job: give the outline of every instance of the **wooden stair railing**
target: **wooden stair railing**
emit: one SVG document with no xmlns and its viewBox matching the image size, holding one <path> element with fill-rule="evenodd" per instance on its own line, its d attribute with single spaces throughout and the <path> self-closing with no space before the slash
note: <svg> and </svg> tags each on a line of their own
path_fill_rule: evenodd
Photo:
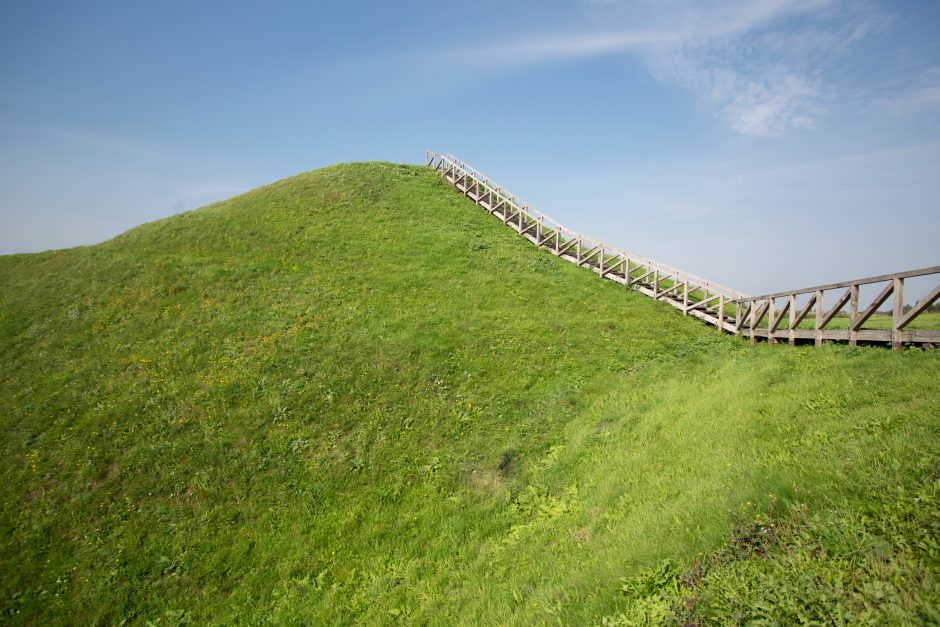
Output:
<svg viewBox="0 0 940 627">
<path fill-rule="evenodd" d="M 426 151 L 425 163 L 466 196 L 531 242 L 555 255 L 659 301 L 664 302 L 725 332 L 747 336 L 752 343 L 761 337 L 771 343 L 786 339 L 791 346 L 798 341 L 812 341 L 818 345 L 826 341 L 886 343 L 898 349 L 904 342 L 931 346 L 940 341 L 940 330 L 905 328 L 940 297 L 940 284 L 906 313 L 903 306 L 903 279 L 916 276 L 940 275 L 940 266 L 756 297 L 749 296 L 720 284 L 671 267 L 646 257 L 579 234 L 537 210 L 453 155 Z M 864 325 L 892 293 L 894 297 L 891 329 L 863 329 Z M 867 308 L 858 312 L 859 285 L 889 282 Z M 830 311 L 823 310 L 824 291 L 846 288 Z M 844 330 L 825 328 L 837 317 L 845 317 L 842 310 L 849 301 L 848 328 Z M 801 329 L 810 313 L 815 313 L 813 329 Z M 798 307 L 798 298 L 809 297 Z M 786 301 L 778 308 L 777 301 L 781 299 Z"/>
</svg>

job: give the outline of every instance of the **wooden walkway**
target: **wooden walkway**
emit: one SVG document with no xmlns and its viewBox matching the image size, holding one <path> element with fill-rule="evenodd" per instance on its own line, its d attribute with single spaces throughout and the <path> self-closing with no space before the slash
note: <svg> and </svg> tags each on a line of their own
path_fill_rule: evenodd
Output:
<svg viewBox="0 0 940 627">
<path fill-rule="evenodd" d="M 907 329 L 909 325 L 940 297 L 940 284 L 908 311 L 903 308 L 904 278 L 933 275 L 934 280 L 940 279 L 940 266 L 754 297 L 677 269 L 643 256 L 579 234 L 538 211 L 464 162 L 451 155 L 427 151 L 425 163 L 466 196 L 531 242 L 555 255 L 659 301 L 664 302 L 725 332 L 746 336 L 752 343 L 761 338 L 772 343 L 785 341 L 792 345 L 801 342 L 845 341 L 853 345 L 861 343 L 891 344 L 895 349 L 906 343 L 932 346 L 940 341 L 940 329 Z M 863 328 L 892 295 L 892 314 L 889 329 Z M 866 307 L 859 309 L 859 287 L 870 284 L 885 285 L 878 296 Z M 824 306 L 825 292 L 836 289 L 839 295 L 827 310 Z M 837 319 L 847 324 L 847 329 L 835 329 L 828 326 Z"/>
</svg>

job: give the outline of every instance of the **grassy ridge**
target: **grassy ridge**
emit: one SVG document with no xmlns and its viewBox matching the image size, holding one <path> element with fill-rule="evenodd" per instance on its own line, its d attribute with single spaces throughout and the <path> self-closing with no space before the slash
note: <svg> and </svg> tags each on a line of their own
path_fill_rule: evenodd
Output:
<svg viewBox="0 0 940 627">
<path fill-rule="evenodd" d="M 0 469 L 0 611 L 20 622 L 152 620 L 158 622 L 573 623 L 685 614 L 720 621 L 749 581 L 734 569 L 815 548 L 790 544 L 784 533 L 758 553 L 726 554 L 729 539 L 749 536 L 752 520 L 775 518 L 783 529 L 797 529 L 802 515 L 837 521 L 892 511 L 894 494 L 934 490 L 939 456 L 940 362 L 935 351 L 756 346 L 752 347 L 532 247 L 420 167 L 357 163 L 304 174 L 200 210 L 143 226 L 99 246 L 0 258 L 0 411 L 4 436 Z M 936 501 L 925 497 L 913 505 L 912 523 L 883 543 L 845 542 L 861 556 L 909 555 L 924 566 L 857 572 L 847 565 L 863 601 L 846 604 L 855 617 L 870 604 L 875 618 L 894 615 L 863 586 L 890 581 L 904 618 L 923 616 L 937 603 L 935 550 L 904 544 L 935 521 Z M 686 577 L 707 562 L 708 576 Z M 644 585 L 664 562 L 666 574 Z"/>
</svg>

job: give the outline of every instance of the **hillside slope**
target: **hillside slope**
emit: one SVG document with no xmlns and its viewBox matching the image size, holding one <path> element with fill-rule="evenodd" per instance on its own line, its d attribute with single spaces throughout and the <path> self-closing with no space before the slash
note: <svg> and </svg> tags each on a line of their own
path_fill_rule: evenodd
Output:
<svg viewBox="0 0 940 627">
<path fill-rule="evenodd" d="M 536 624 L 682 620 L 718 622 L 840 616 L 875 621 L 926 620 L 939 605 L 936 489 L 940 462 L 940 360 L 936 351 L 762 346 L 751 348 L 657 303 L 537 250 L 421 167 L 374 163 L 336 166 L 286 179 L 230 200 L 137 228 L 98 246 L 0 258 L 0 612 L 17 622 L 294 623 Z"/>
</svg>

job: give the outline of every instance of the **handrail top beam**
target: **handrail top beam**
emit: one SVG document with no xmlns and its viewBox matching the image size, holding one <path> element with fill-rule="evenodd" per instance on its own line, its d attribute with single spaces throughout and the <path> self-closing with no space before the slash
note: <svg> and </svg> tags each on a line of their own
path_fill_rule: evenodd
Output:
<svg viewBox="0 0 940 627">
<path fill-rule="evenodd" d="M 814 292 L 871 284 L 891 280 L 936 274 L 940 274 L 940 265 L 918 269 L 840 282 L 758 296 L 739 298 L 733 302 L 739 302 L 755 300 L 766 300 L 789 296 L 794 296 Z"/>
</svg>

